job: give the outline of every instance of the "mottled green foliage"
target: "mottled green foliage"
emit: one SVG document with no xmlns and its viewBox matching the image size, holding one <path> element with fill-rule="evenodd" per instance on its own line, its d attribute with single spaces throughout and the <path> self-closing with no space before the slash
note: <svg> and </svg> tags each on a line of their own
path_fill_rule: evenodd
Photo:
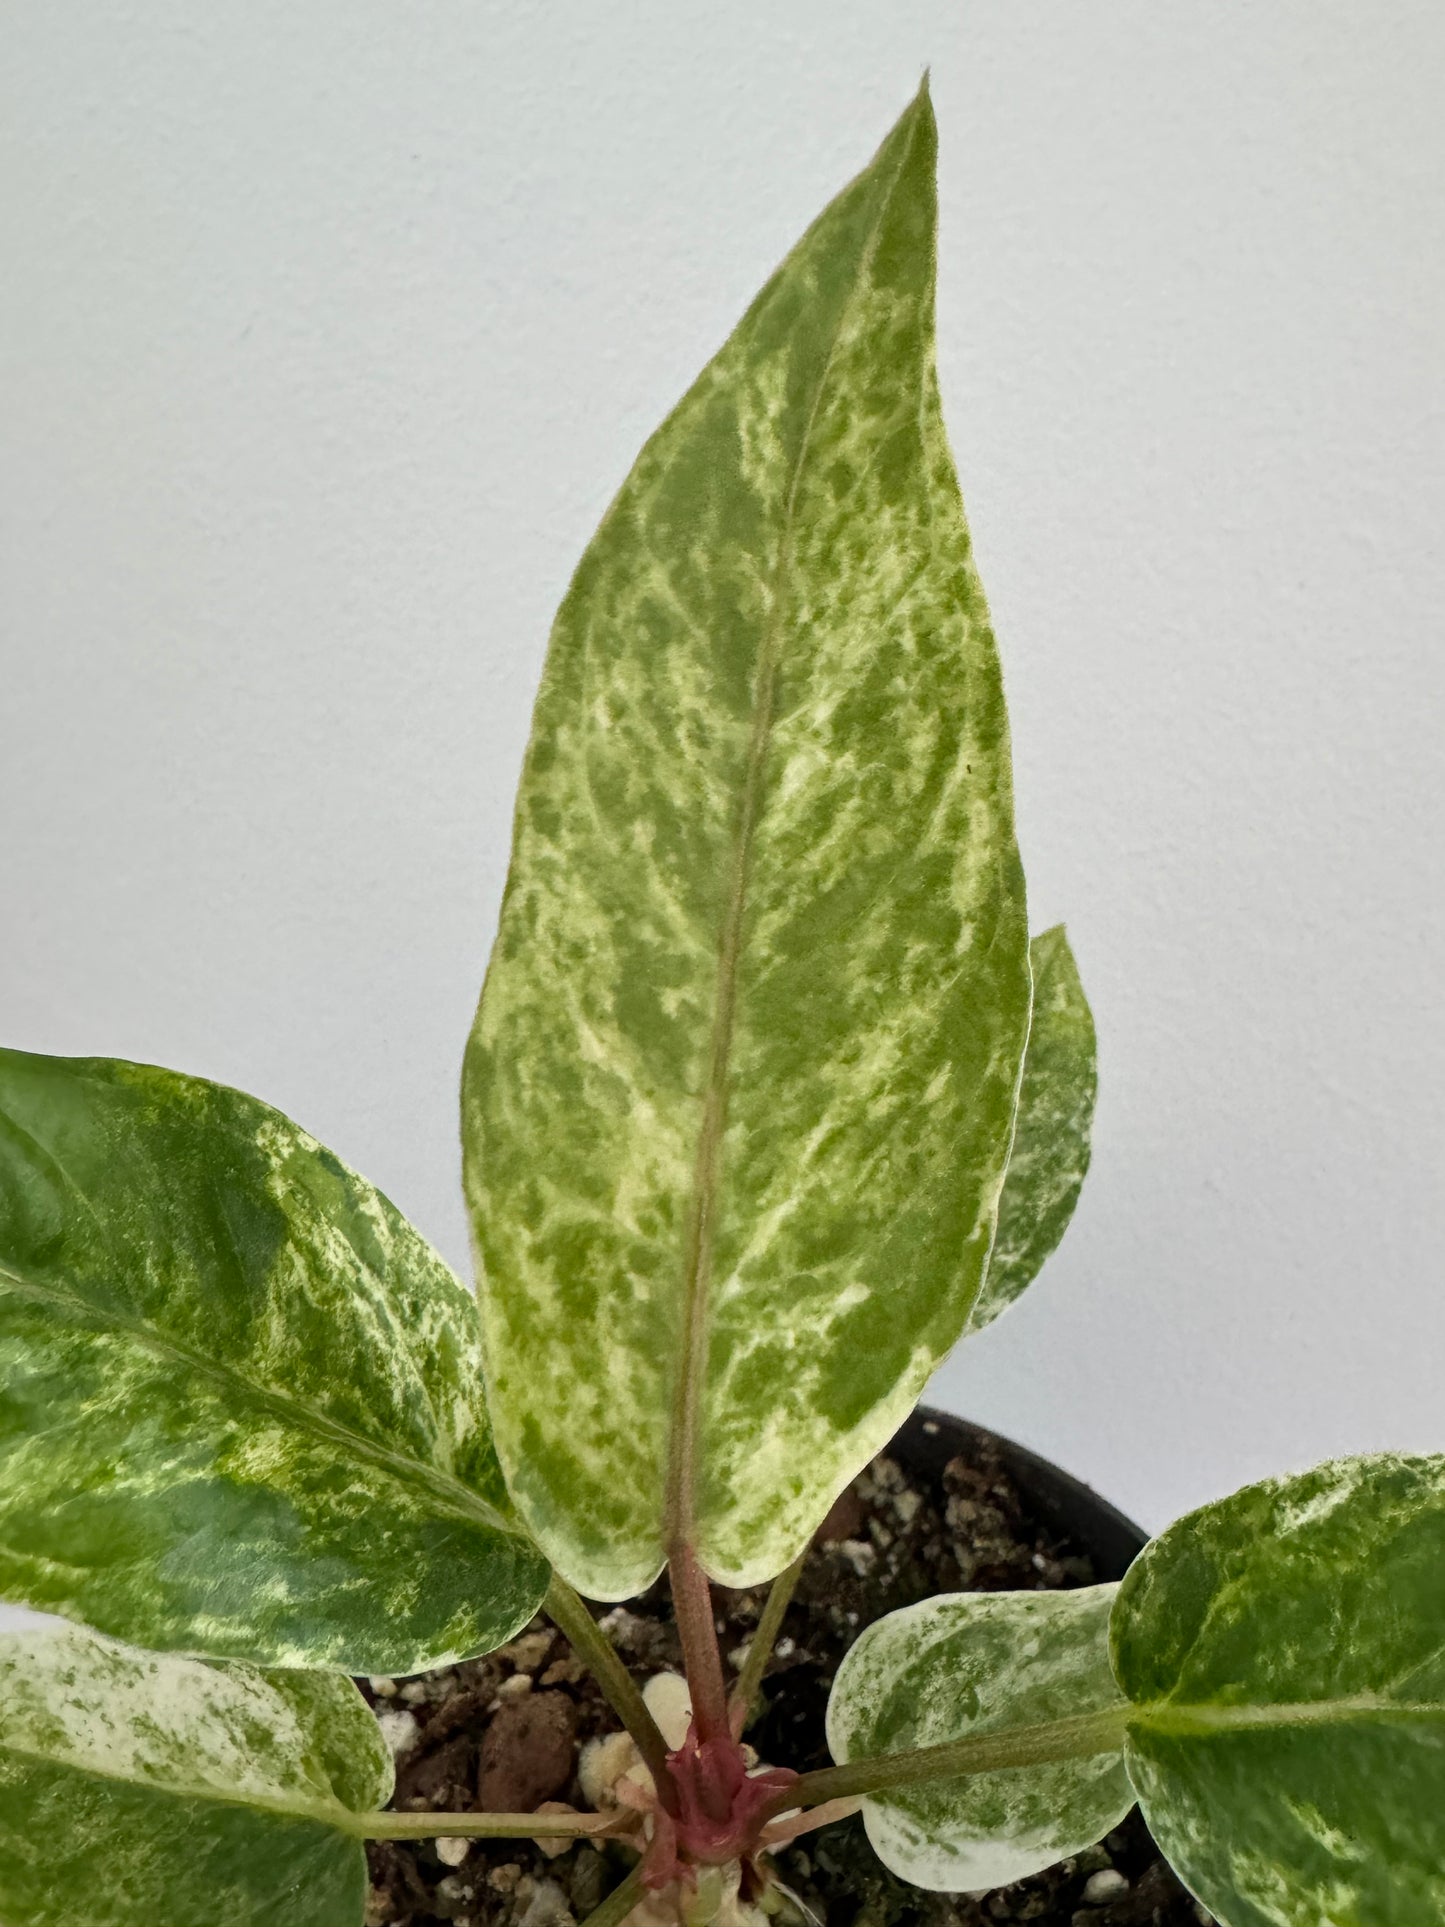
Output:
<svg viewBox="0 0 1445 1927">
<path fill-rule="evenodd" d="M 670 1538 L 692 1537 L 708 1570 L 735 1585 L 765 1579 L 797 1554 L 838 1488 L 886 1440 L 967 1322 L 991 1242 L 1029 1013 L 1025 899 L 1013 832 L 1008 738 L 995 649 L 942 425 L 934 370 L 935 126 L 922 94 L 866 169 L 817 220 L 640 458 L 579 567 L 552 634 L 522 785 L 501 927 L 466 1062 L 463 1111 L 467 1187 L 480 1260 L 492 1417 L 512 1491 L 547 1554 L 584 1592 L 622 1597 L 654 1576 Z"/>
<path fill-rule="evenodd" d="M 1193 1891 L 1226 1927 L 1438 1927 L 1445 1922 L 1445 1458 L 1382 1455 L 1330 1462 L 1304 1474 L 1257 1484 L 1179 1520 L 1150 1545 L 1122 1584 L 1113 1617 L 1114 1665 L 1133 1707 L 1127 1744 L 1127 1766 L 1154 1836 Z"/>
<path fill-rule="evenodd" d="M 84 1631 L 67 1630 L 0 1635 L 0 1919 L 17 1927 L 258 1927 L 361 1927 L 366 1889 L 364 1852 L 355 1815 L 375 1810 L 391 1796 L 391 1766 L 374 1718 L 352 1684 L 336 1675 L 262 1671 L 144 1654 Z"/>
<path fill-rule="evenodd" d="M 999 1202 L 997 1235 L 984 1282 L 971 1314 L 970 1329 L 977 1331 L 992 1321 L 1021 1294 L 1059 1243 L 1071 1219 L 1089 1163 L 1091 1129 L 1097 1085 L 1095 1027 L 1063 925 L 1036 936 L 1029 947 L 1033 978 L 1033 1010 L 1021 1084 L 1014 1141 Z"/>
<path fill-rule="evenodd" d="M 411 1670 L 500 1644 L 536 1610 L 547 1568 L 511 1518 L 485 1424 L 474 1301 L 386 1199 L 279 1113 L 239 1092 L 151 1067 L 0 1052 L 0 1596 L 67 1614 L 149 1647 L 360 1671 Z"/>
<path fill-rule="evenodd" d="M 865 1630 L 838 1671 L 828 1710 L 828 1745 L 839 1763 L 1102 1711 L 1122 1703 L 1109 1665 L 1108 1628 L 1114 1585 L 1064 1592 L 941 1595 L 890 1615 Z M 1091 1755 L 937 1781 L 867 1796 L 863 1809 L 868 1835 L 883 1862 L 900 1877 L 925 1888 L 949 1891 L 986 1889 L 1022 1878 L 1100 1839 L 1135 1803 L 1118 1749 Z"/>
</svg>

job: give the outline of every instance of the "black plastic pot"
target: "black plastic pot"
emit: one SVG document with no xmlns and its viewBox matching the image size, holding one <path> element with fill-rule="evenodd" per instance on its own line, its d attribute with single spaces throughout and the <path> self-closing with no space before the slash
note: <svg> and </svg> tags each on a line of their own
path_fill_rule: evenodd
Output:
<svg viewBox="0 0 1445 1927">
<path fill-rule="evenodd" d="M 887 1450 L 903 1467 L 935 1478 L 958 1453 L 975 1453 L 982 1442 L 991 1444 L 1022 1494 L 1044 1521 L 1079 1541 L 1091 1555 L 1100 1581 L 1119 1580 L 1146 1543 L 1147 1534 L 1089 1487 L 1032 1452 L 1002 1436 L 934 1408 L 920 1406 L 898 1431 Z"/>
</svg>

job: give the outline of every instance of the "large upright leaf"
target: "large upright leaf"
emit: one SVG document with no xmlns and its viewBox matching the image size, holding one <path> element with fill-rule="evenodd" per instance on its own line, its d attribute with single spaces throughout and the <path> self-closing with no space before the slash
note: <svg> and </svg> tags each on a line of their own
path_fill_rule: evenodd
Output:
<svg viewBox="0 0 1445 1927">
<path fill-rule="evenodd" d="M 474 1300 L 383 1196 L 275 1110 L 233 1090 L 152 1067 L 0 1052 L 0 1596 L 66 1614 L 148 1647 L 362 1671 L 412 1670 L 498 1645 L 534 1612 L 547 1582 L 546 1567 L 509 1512 L 484 1415 Z"/>
<path fill-rule="evenodd" d="M 1062 1239 L 1073 1213 L 1090 1160 L 1090 1136 L 1097 1086 L 1095 1027 L 1063 925 L 1058 925 L 1034 938 L 1029 949 L 1033 978 L 1033 1009 L 1020 1089 L 1014 1141 L 999 1202 L 997 1233 L 985 1280 L 972 1311 L 969 1328 L 975 1332 L 991 1322 L 1021 1294 Z"/>
<path fill-rule="evenodd" d="M 828 1708 L 828 1746 L 839 1763 L 1119 1710 L 1123 1704 L 1110 1669 L 1108 1632 L 1114 1585 L 1072 1591 L 942 1595 L 888 1615 L 867 1628 L 847 1654 L 836 1677 Z M 883 1862 L 900 1877 L 925 1888 L 949 1891 L 988 1889 L 1021 1879 L 1102 1838 L 1135 1804 L 1122 1759 L 1120 1727 L 1110 1744 L 1091 1754 L 972 1774 L 868 1795 L 862 1807 L 868 1835 Z"/>
<path fill-rule="evenodd" d="M 391 1766 L 376 1721 L 353 1685 L 335 1674 L 276 1673 L 145 1654 L 77 1629 L 0 1636 L 0 1917 L 7 1927 L 267 1927 L 361 1927 L 367 1883 L 358 1814 L 377 1810 L 391 1795 Z"/>
<path fill-rule="evenodd" d="M 839 1487 L 890 1435 L 967 1321 L 991 1242 L 1028 1020 L 1027 917 L 1013 830 L 1007 729 L 995 650 L 942 425 L 934 371 L 935 126 L 921 94 L 867 168 L 817 220 L 637 462 L 579 567 L 554 628 L 519 799 L 512 869 L 464 1076 L 466 1179 L 478 1250 L 492 1420 L 512 1491 L 548 1556 L 585 1592 L 621 1597 L 651 1579 L 670 1544 L 691 1541 L 719 1579 L 751 1584 L 797 1554 Z"/>
<path fill-rule="evenodd" d="M 1132 1708 L 1127 1743 L 1127 1766 L 1154 1836 L 1192 1890 L 1226 1927 L 1440 1927 L 1445 1921 L 1445 1457 L 1382 1455 L 1330 1462 L 1300 1476 L 1264 1482 L 1186 1516 L 1149 1545 L 1122 1583 L 1113 1616 L 1114 1665 Z"/>
</svg>

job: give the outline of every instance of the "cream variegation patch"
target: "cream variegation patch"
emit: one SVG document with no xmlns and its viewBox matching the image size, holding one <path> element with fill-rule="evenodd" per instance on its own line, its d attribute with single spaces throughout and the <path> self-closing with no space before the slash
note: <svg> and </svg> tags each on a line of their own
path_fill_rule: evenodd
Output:
<svg viewBox="0 0 1445 1927">
<path fill-rule="evenodd" d="M 1108 1621 L 1116 1587 L 1098 1586 L 1065 1592 L 942 1595 L 888 1616 L 866 1629 L 846 1656 L 833 1687 L 828 1713 L 828 1745 L 839 1764 L 1124 1708 L 1108 1661 Z M 1135 1799 L 1122 1763 L 1122 1719 L 1111 1740 L 1092 1753 L 944 1779 L 865 1797 L 863 1809 L 868 1835 L 884 1864 L 912 1884 L 941 1891 L 974 1891 L 1008 1885 L 1096 1842 L 1123 1818 Z"/>
<path fill-rule="evenodd" d="M 372 1714 L 350 1681 L 336 1675 L 278 1674 L 144 1653 L 76 1628 L 0 1635 L 0 1918 L 65 1927 L 153 1927 L 156 1920 L 206 1920 L 209 1927 L 248 1927 L 263 1918 L 274 1927 L 356 1927 L 366 1886 L 362 1815 L 386 1804 L 392 1789 L 391 1764 Z"/>
</svg>

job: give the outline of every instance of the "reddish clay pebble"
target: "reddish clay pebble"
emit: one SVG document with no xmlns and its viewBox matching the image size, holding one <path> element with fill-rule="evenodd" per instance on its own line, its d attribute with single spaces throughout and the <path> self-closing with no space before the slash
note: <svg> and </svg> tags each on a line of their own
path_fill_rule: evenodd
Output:
<svg viewBox="0 0 1445 1927">
<path fill-rule="evenodd" d="M 491 1812 L 531 1812 L 544 1800 L 555 1797 L 572 1777 L 576 1715 L 572 1701 L 563 1693 L 542 1691 L 502 1702 L 492 1717 L 481 1743 L 478 1791 L 480 1810 Z"/>
</svg>

